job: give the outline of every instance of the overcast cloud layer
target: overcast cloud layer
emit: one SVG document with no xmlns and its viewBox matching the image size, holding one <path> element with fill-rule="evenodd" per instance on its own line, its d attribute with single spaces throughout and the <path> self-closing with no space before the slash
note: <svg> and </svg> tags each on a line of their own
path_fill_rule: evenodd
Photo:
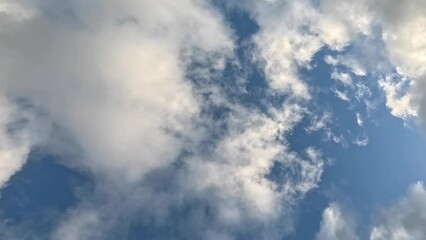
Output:
<svg viewBox="0 0 426 240">
<path fill-rule="evenodd" d="M 334 142 L 346 147 L 351 144 L 364 148 L 370 142 L 367 133 L 338 135 L 332 125 L 337 113 L 324 111 L 314 101 L 316 92 L 302 71 L 313 68 L 312 59 L 322 49 L 332 50 L 335 56 L 327 56 L 324 60 L 332 70 L 331 76 L 337 87 L 331 90 L 341 101 L 363 103 L 368 112 L 375 109 L 372 93 L 366 84 L 352 79 L 368 75 L 372 85 L 377 85 L 385 96 L 386 106 L 391 114 L 402 119 L 418 121 L 426 127 L 426 2 L 421 0 L 406 2 L 389 0 L 257 1 L 205 1 L 201 0 L 157 1 L 108 0 L 104 1 L 0 0 L 0 170 L 0 188 L 7 186 L 9 179 L 25 165 L 32 150 L 37 149 L 60 158 L 60 163 L 89 175 L 93 180 L 93 191 L 80 193 L 77 205 L 58 216 L 54 228 L 43 234 L 40 239 L 125 239 L 132 225 L 139 221 L 153 230 L 156 239 L 282 239 L 293 234 L 299 202 L 321 182 L 322 175 L 330 161 L 321 148 L 309 146 L 297 151 L 291 148 L 288 138 L 305 118 L 311 121 L 305 130 L 307 134 L 324 131 L 324 141 Z M 384 212 L 371 228 L 371 240 L 392 239 L 425 239 L 425 190 L 419 182 L 411 187 L 407 198 Z M 324 210 L 316 240 L 359 239 L 355 222 L 338 203 L 333 202 Z M 241 43 L 237 32 L 230 25 L 225 15 L 226 11 L 245 12 L 259 29 Z M 246 47 L 244 60 L 255 67 L 265 79 L 261 94 L 255 96 L 250 94 L 247 65 L 237 53 L 243 43 Z M 10 239 L 35 239 L 29 229 L 2 227 L 4 236 Z M 353 120 L 362 130 L 368 117 L 356 111 Z M 237 72 L 226 82 L 230 68 Z M 241 100 L 251 95 L 251 101 Z"/>
</svg>

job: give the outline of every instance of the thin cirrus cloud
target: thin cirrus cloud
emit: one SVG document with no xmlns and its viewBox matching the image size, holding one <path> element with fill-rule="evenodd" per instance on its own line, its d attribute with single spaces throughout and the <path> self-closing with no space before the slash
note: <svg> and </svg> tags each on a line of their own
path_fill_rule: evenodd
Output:
<svg viewBox="0 0 426 240">
<path fill-rule="evenodd" d="M 169 228 L 181 239 L 236 239 L 239 234 L 259 239 L 278 239 L 293 232 L 295 208 L 305 194 L 318 186 L 325 167 L 324 155 L 321 149 L 310 146 L 297 153 L 292 150 L 287 138 L 307 115 L 313 123 L 305 130 L 312 133 L 325 128 L 330 134 L 336 112 L 326 112 L 318 116 L 308 105 L 315 98 L 312 88 L 299 69 L 311 69 L 314 56 L 324 47 L 334 51 L 339 57 L 327 56 L 324 61 L 334 68 L 330 77 L 340 82 L 339 90 L 332 88 L 337 97 L 350 102 L 347 92 L 356 86 L 360 89 L 355 96 L 359 102 L 369 102 L 370 89 L 355 79 L 369 75 L 389 76 L 376 83 L 386 95 L 387 106 L 393 115 L 404 118 L 416 115 L 423 122 L 426 105 L 424 94 L 425 58 L 425 4 L 421 0 L 402 5 L 397 1 L 349 1 L 326 0 L 319 3 L 307 0 L 293 1 L 217 1 L 225 8 L 246 12 L 260 28 L 250 39 L 250 61 L 260 68 L 266 83 L 265 95 L 259 99 L 267 109 L 251 107 L 229 96 L 219 81 L 229 65 L 239 66 L 236 37 L 219 8 L 208 1 L 81 1 L 15 1 L 1 0 L 0 5 L 0 71 L 2 75 L 0 82 L 0 187 L 4 187 L 12 176 L 24 165 L 31 150 L 37 147 L 53 151 L 78 168 L 90 172 L 96 184 L 96 190 L 91 196 L 82 196 L 77 206 L 59 217 L 56 226 L 45 236 L 54 239 L 104 239 L 112 236 L 123 238 L 131 223 L 122 219 L 141 219 L 160 231 Z M 392 73 L 370 72 L 371 66 L 364 66 L 363 56 L 345 55 L 345 49 L 352 44 L 356 47 L 361 38 L 378 38 L 386 51 L 387 60 L 376 65 L 390 65 L 398 70 Z M 339 204 L 331 204 L 324 212 L 318 239 L 357 239 L 351 221 L 346 221 Z M 385 236 L 396 223 L 385 223 L 374 229 L 372 236 Z M 354 145 L 367 146 L 368 137 L 353 139 Z M 356 122 L 362 127 L 365 121 L 357 111 Z M 392 17 L 397 8 L 402 14 L 398 20 Z M 178 212 L 183 220 L 177 222 L 171 217 Z M 384 30 L 380 37 L 375 31 L 376 25 Z M 232 90 L 243 95 L 246 90 L 242 87 Z M 269 101 L 272 97 L 281 98 L 281 102 Z M 331 135 L 336 143 L 343 140 Z M 341 65 L 348 69 L 344 72 L 338 69 Z M 190 204 L 193 210 L 184 210 Z"/>
</svg>

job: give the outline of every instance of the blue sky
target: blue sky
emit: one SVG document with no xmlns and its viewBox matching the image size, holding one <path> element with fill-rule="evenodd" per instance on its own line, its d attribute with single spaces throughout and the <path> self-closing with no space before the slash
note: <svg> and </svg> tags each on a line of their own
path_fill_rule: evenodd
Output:
<svg viewBox="0 0 426 240">
<path fill-rule="evenodd" d="M 247 239 L 344 240 L 425 240 L 426 191 L 424 187 L 426 163 L 425 110 L 426 56 L 426 5 L 421 0 L 408 3 L 381 0 L 367 1 L 306 0 L 290 1 L 206 1 L 202 0 L 164 1 L 25 1 L 0 0 L 0 71 L 3 76 L 0 80 L 0 239 L 172 239 L 243 240 Z"/>
</svg>

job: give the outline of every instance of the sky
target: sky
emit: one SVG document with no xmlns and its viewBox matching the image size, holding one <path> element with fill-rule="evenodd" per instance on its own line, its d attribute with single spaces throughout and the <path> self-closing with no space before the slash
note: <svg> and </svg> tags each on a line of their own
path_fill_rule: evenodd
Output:
<svg viewBox="0 0 426 240">
<path fill-rule="evenodd" d="M 214 240 L 426 240 L 426 70 L 426 1 L 368 0 L 156 0 L 0 0 L 0 240 L 95 240 L 99 239 Z"/>
</svg>

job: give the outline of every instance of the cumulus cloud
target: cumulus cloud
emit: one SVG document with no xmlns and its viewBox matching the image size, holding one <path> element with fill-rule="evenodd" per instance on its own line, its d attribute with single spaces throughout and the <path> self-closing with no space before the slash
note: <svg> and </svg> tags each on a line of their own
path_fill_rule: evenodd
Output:
<svg viewBox="0 0 426 240">
<path fill-rule="evenodd" d="M 417 115 L 417 111 L 412 107 L 410 99 L 410 95 L 407 94 L 408 88 L 407 84 L 410 84 L 410 80 L 405 77 L 400 78 L 396 77 L 396 78 L 391 75 L 384 78 L 386 79 L 379 80 L 379 85 L 384 91 L 386 95 L 386 106 L 391 110 L 391 114 L 398 117 L 405 119 L 412 117 Z"/>
<path fill-rule="evenodd" d="M 426 199 L 426 192 L 423 183 L 419 182 L 410 186 L 407 196 L 398 203 L 382 210 L 371 230 L 369 240 L 418 240 L 426 238 L 426 232 L 424 228 L 426 221 L 425 215 L 426 211 L 425 201 Z M 328 239 L 326 240 L 339 239 L 359 239 L 356 233 L 356 228 L 353 220 L 343 212 L 341 207 L 338 203 L 333 203 L 324 210 L 319 232 L 315 235 L 317 240 Z"/>
<path fill-rule="evenodd" d="M 424 90 L 423 86 L 425 78 L 423 77 L 426 73 L 426 47 L 423 40 L 426 34 L 426 10 L 426 4 L 422 1 L 412 1 L 407 4 L 403 4 L 397 1 L 387 1 L 378 0 L 369 2 L 371 15 L 374 15 L 376 23 L 381 25 L 383 29 L 382 39 L 385 45 L 387 53 L 387 57 L 396 68 L 400 78 L 396 81 L 391 82 L 387 79 L 381 81 L 380 86 L 385 90 L 387 101 L 387 106 L 390 108 L 393 115 L 404 118 L 408 116 L 415 116 L 420 113 L 418 116 L 423 123 L 425 118 L 423 109 L 425 104 L 423 100 Z M 410 85 L 408 89 L 401 89 L 401 85 L 406 85 L 408 80 Z M 398 18 L 393 17 L 397 14 Z"/>
<path fill-rule="evenodd" d="M 426 238 L 426 231 L 424 227 L 426 223 L 426 192 L 423 183 L 419 182 L 410 187 L 407 197 L 402 200 L 396 205 L 385 210 L 380 217 L 377 224 L 373 228 L 371 232 L 370 239 L 373 240 L 418 240 Z"/>
<path fill-rule="evenodd" d="M 31 149 L 39 144 L 60 152 L 61 146 L 73 146 L 73 164 L 90 171 L 96 182 L 96 191 L 73 209 L 66 212 L 51 235 L 52 239 L 101 239 L 116 231 L 125 233 L 132 223 L 122 223 L 120 219 L 140 220 L 159 231 L 173 225 L 179 237 L 205 239 L 234 239 L 238 233 L 246 233 L 258 239 L 278 239 L 290 231 L 292 209 L 305 193 L 317 186 L 324 167 L 321 151 L 310 146 L 298 154 L 288 148 L 287 136 L 301 119 L 310 113 L 304 104 L 313 97 L 310 87 L 300 74 L 300 69 L 309 68 L 314 55 L 324 47 L 343 52 L 359 35 L 372 36 L 372 26 L 377 24 L 383 27 L 383 40 L 390 60 L 399 70 L 400 79 L 384 79 L 378 82 L 387 96 L 386 103 L 393 115 L 405 117 L 418 114 L 421 119 L 425 106 L 423 86 L 425 72 L 424 55 L 424 5 L 421 1 L 403 6 L 395 1 L 395 8 L 384 5 L 384 1 L 343 1 L 327 0 L 317 4 L 312 1 L 229 1 L 225 5 L 245 10 L 259 26 L 259 31 L 250 39 L 254 47 L 251 60 L 260 65 L 268 84 L 267 94 L 284 98 L 279 104 L 266 103 L 266 110 L 252 109 L 228 98 L 221 88 L 220 77 L 228 61 L 234 61 L 234 37 L 220 12 L 207 1 L 198 0 L 168 1 L 57 1 L 18 1 L 0 0 L 0 74 L 0 157 L 7 160 L 0 162 L 0 188 L 24 164 Z M 353 227 L 343 216 L 337 203 L 325 210 L 318 239 L 357 239 L 352 233 Z M 326 56 L 325 61 L 335 67 L 340 64 L 346 66 L 357 76 L 365 76 L 368 69 L 358 59 Z M 354 84 L 351 75 L 336 69 L 331 76 L 346 86 L 355 86 L 359 89 L 355 96 L 358 100 L 370 96 L 372 92 L 363 84 Z M 331 121 L 332 112 L 312 117 L 312 124 L 305 130 L 312 132 L 325 128 Z M 65 139 L 50 135 L 49 121 L 59 127 Z M 351 101 L 346 90 L 332 89 L 341 100 Z M 343 138 L 326 129 L 329 140 L 344 142 Z M 398 6 L 404 16 L 399 20 L 390 17 Z M 177 223 L 170 215 L 181 213 L 183 221 Z M 31 102 L 30 110 L 21 108 L 20 101 Z M 400 83 L 401 79 L 414 79 L 405 93 L 406 82 Z M 369 139 L 362 138 L 353 143 L 365 146 Z M 357 114 L 357 123 L 361 126 L 363 121 Z M 35 113 L 34 109 L 41 109 L 44 114 Z M 195 230 L 188 232 L 188 226 L 193 226 Z"/>
<path fill-rule="evenodd" d="M 131 227 L 131 221 L 123 223 L 120 219 L 133 219 L 149 224 L 158 231 L 171 226 L 176 229 L 178 237 L 208 239 L 234 239 L 237 234 L 248 232 L 261 239 L 278 239 L 292 229 L 292 209 L 306 192 L 317 186 L 323 170 L 322 153 L 311 147 L 299 155 L 287 148 L 286 136 L 307 112 L 301 102 L 309 98 L 308 88 L 302 81 L 292 79 L 297 76 L 296 65 L 307 63 L 320 46 L 312 45 L 312 51 L 304 48 L 311 46 L 310 38 L 286 39 L 280 30 L 278 37 L 283 41 L 268 48 L 269 34 L 256 36 L 260 58 L 264 61 L 265 71 L 273 89 L 295 97 L 279 106 L 269 105 L 266 112 L 250 109 L 229 100 L 213 80 L 215 74 L 204 75 L 200 85 L 187 76 L 192 72 L 222 72 L 225 62 L 232 58 L 234 44 L 232 34 L 218 11 L 206 1 L 161 1 L 149 2 L 119 1 L 77 1 L 57 2 L 42 0 L 37 2 L 23 1 L 2 1 L 1 17 L 7 19 L 1 24 L 0 51 L 6 54 L 0 58 L 1 66 L 0 95 L 5 99 L 0 126 L 1 153 L 8 161 L 3 161 L 2 184 L 25 163 L 28 154 L 39 142 L 61 156 L 60 150 L 72 145 L 73 156 L 67 161 L 90 172 L 96 183 L 96 191 L 88 196 L 82 196 L 81 202 L 74 208 L 66 211 L 51 234 L 51 239 L 102 239 L 124 233 Z M 17 132 L 8 132 L 7 125 L 15 121 L 12 107 L 20 98 L 45 113 L 41 122 L 53 122 L 66 137 L 47 136 L 20 126 Z M 179 223 L 173 222 L 172 215 L 189 207 Z M 220 118 L 210 113 L 213 107 L 226 109 Z M 276 168 L 288 173 L 271 177 L 271 171 Z M 282 45 L 288 45 L 287 51 L 277 54 Z M 265 17 L 266 12 L 259 12 L 259 19 Z M 44 124 L 35 121 L 36 129 Z M 189 225 L 195 228 L 191 231 L 186 231 Z M 26 111 L 16 110 L 20 115 Z"/>
<path fill-rule="evenodd" d="M 42 113 L 38 112 L 32 106 L 25 102 L 20 101 L 16 102 L 11 102 L 7 99 L 0 96 L 0 180 L 0 189 L 5 185 L 13 174 L 20 170 L 20 169 L 25 163 L 32 146 L 40 144 L 47 139 L 50 129 L 50 124 L 48 120 L 44 118 Z"/>
<path fill-rule="evenodd" d="M 426 223 L 425 215 L 426 211 L 425 201 L 426 199 L 426 191 L 422 182 L 418 182 L 410 186 L 407 196 L 403 198 L 400 202 L 392 206 L 382 209 L 371 229 L 369 240 L 418 240 L 426 238 L 426 232 L 424 227 Z M 319 232 L 315 235 L 317 240 L 328 239 L 326 240 L 339 239 L 360 239 L 357 235 L 353 219 L 344 213 L 340 205 L 336 203 L 333 203 L 324 210 Z"/>
<path fill-rule="evenodd" d="M 205 163 L 193 158 L 189 163 L 190 172 L 196 176 L 190 175 L 188 181 L 194 178 L 201 180 L 194 184 L 192 189 L 217 189 L 218 195 L 212 195 L 217 199 L 219 217 L 225 222 L 235 222 L 259 219 L 268 223 L 270 231 L 265 232 L 270 237 L 262 236 L 267 239 L 277 233 L 285 234 L 291 231 L 291 215 L 292 209 L 301 197 L 307 192 L 318 185 L 323 169 L 323 160 L 320 152 L 313 148 L 306 149 L 305 158 L 288 150 L 285 143 L 276 139 L 286 134 L 301 117 L 301 109 L 296 105 L 285 105 L 281 110 L 276 112 L 270 117 L 249 113 L 250 116 L 244 117 L 232 118 L 233 129 L 226 138 L 219 142 L 209 163 Z M 280 170 L 274 174 L 273 179 L 265 178 L 265 176 L 270 174 L 273 166 Z M 276 223 L 287 222 L 286 227 Z M 256 235 L 260 233 L 251 233 Z"/>
<path fill-rule="evenodd" d="M 22 22 L 16 28 L 5 33 L 3 39 L 2 50 L 9 53 L 8 64 L 2 67 L 5 77 L 1 82 L 2 90 L 10 96 L 24 97 L 45 109 L 51 117 L 74 136 L 83 151 L 84 158 L 93 159 L 82 163 L 118 172 L 129 181 L 137 181 L 146 172 L 173 160 L 179 153 L 182 144 L 171 132 L 184 132 L 199 107 L 190 85 L 184 78 L 184 71 L 180 66 L 184 61 L 179 54 L 187 48 L 197 48 L 208 52 L 231 48 L 232 44 L 216 13 L 200 3 L 196 5 L 189 1 L 176 6 L 163 2 L 144 4 L 136 4 L 132 2 L 104 2 L 102 10 L 88 3 L 74 1 L 67 3 L 59 3 L 55 8 L 27 7 L 38 13 L 33 19 Z M 55 14 L 63 8 L 78 12 L 77 19 L 67 19 L 66 15 L 59 19 L 52 19 L 48 17 Z M 67 25 L 75 22 L 81 25 L 74 28 Z M 210 30 L 204 34 L 207 24 Z M 167 144 L 167 149 L 161 148 Z"/>
<path fill-rule="evenodd" d="M 319 231 L 316 235 L 316 240 L 339 240 L 344 239 L 351 240 L 355 240 L 359 239 L 355 232 L 355 227 L 353 222 L 342 210 L 338 203 L 331 203 L 324 211 L 323 213 Z"/>
<path fill-rule="evenodd" d="M 328 17 L 333 19 L 336 25 L 341 25 L 345 26 L 347 38 L 346 42 L 352 42 L 354 46 L 362 47 L 357 53 L 344 55 L 336 57 L 326 56 L 325 61 L 329 64 L 335 66 L 340 64 L 346 66 L 357 76 L 365 76 L 369 72 L 376 74 L 393 75 L 391 68 L 395 68 L 399 78 L 390 77 L 394 80 L 385 79 L 380 81 L 379 85 L 384 91 L 386 95 L 386 104 L 393 115 L 404 119 L 418 115 L 420 121 L 424 123 L 425 116 L 424 85 L 426 70 L 425 47 L 424 42 L 426 31 L 426 17 L 425 13 L 426 6 L 422 0 L 412 1 L 406 4 L 396 1 L 375 0 L 371 1 L 343 1 L 327 0 L 320 3 L 320 8 Z M 333 78 L 340 79 L 349 79 L 336 73 Z M 382 29 L 379 34 L 373 29 L 377 25 Z M 356 36 L 357 33 L 366 36 L 364 40 Z M 343 31 L 335 31 L 340 33 L 344 36 Z M 369 49 L 364 53 L 363 49 Z M 400 16 L 395 19 L 395 15 Z M 367 45 L 363 42 L 368 41 Z"/>
<path fill-rule="evenodd" d="M 300 0 L 302 1 L 248 1 L 244 3 L 234 3 L 234 5 L 241 7 L 250 13 L 260 26 L 260 32 L 254 36 L 254 40 L 256 47 L 256 52 L 253 57 L 262 63 L 264 67 L 265 74 L 272 89 L 292 95 L 308 99 L 310 98 L 309 88 L 306 84 L 299 76 L 299 68 L 308 67 L 313 57 L 322 47 L 326 46 L 334 50 L 341 51 L 350 43 L 352 36 L 356 35 L 356 31 L 367 31 L 366 26 L 359 21 L 362 17 L 358 16 L 362 9 L 351 8 L 342 4 L 338 4 L 341 8 L 341 12 L 332 10 L 335 6 L 331 7 L 327 4 L 320 4 L 320 7 L 316 6 L 310 1 Z M 357 9 L 357 13 L 348 17 L 346 13 L 349 8 L 353 12 Z M 338 19 L 337 14 L 343 19 Z"/>
<path fill-rule="evenodd" d="M 6 102 L 5 104 L 4 99 L 0 104 L 0 148 L 0 188 L 4 186 L 4 185 L 14 173 L 20 169 L 25 162 L 29 151 L 29 143 L 24 139 L 16 139 L 9 133 L 8 124 L 12 123 L 10 119 L 13 110 Z"/>
</svg>

